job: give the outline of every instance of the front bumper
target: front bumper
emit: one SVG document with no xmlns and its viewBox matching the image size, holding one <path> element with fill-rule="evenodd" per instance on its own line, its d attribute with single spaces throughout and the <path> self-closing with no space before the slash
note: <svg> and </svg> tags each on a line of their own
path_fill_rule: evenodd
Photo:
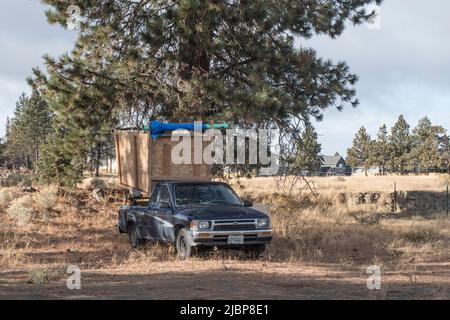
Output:
<svg viewBox="0 0 450 320">
<path fill-rule="evenodd" d="M 265 244 L 269 243 L 272 239 L 272 229 L 260 229 L 256 230 L 236 231 L 190 231 L 192 241 L 191 246 L 240 246 L 260 244 Z M 244 245 L 232 245 L 228 244 L 228 236 L 233 235 L 244 235 Z"/>
</svg>

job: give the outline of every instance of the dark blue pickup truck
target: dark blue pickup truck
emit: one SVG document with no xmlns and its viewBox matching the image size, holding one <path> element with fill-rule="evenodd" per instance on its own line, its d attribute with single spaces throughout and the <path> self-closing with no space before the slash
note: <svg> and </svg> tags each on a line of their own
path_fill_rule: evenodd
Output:
<svg viewBox="0 0 450 320">
<path fill-rule="evenodd" d="M 132 247 L 137 248 L 146 240 L 170 242 L 175 244 L 178 256 L 182 259 L 189 259 L 194 247 L 198 250 L 212 248 L 212 247 L 242 249 L 254 257 L 260 256 L 265 250 L 265 245 L 272 240 L 272 230 L 270 218 L 261 212 L 251 208 L 252 204 L 248 201 L 242 202 L 229 185 L 221 182 L 164 182 L 156 185 L 151 195 L 148 203 L 139 205 L 135 204 L 123 206 L 119 209 L 119 232 L 128 233 Z"/>
</svg>

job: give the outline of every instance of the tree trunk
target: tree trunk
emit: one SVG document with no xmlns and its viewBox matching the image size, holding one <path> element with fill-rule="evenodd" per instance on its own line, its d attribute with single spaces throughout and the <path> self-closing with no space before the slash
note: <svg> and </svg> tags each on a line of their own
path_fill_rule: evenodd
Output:
<svg viewBox="0 0 450 320">
<path fill-rule="evenodd" d="M 96 164 L 95 173 L 95 177 L 99 177 L 100 175 L 100 170 L 101 152 L 101 144 L 99 143 L 96 148 Z"/>
<path fill-rule="evenodd" d="M 90 154 L 90 158 L 89 169 L 91 177 L 95 176 L 94 175 L 94 170 L 93 166 L 94 158 L 94 153 L 92 148 L 91 147 Z"/>
</svg>

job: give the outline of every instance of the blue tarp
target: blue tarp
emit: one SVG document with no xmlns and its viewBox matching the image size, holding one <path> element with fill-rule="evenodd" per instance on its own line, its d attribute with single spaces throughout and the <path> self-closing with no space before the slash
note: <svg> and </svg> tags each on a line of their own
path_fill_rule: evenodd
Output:
<svg viewBox="0 0 450 320">
<path fill-rule="evenodd" d="M 152 137 L 153 140 L 155 140 L 162 134 L 166 132 L 169 132 L 181 129 L 192 131 L 194 131 L 197 127 L 199 131 L 200 130 L 207 130 L 208 126 L 205 124 L 183 123 L 162 123 L 159 121 L 151 121 L 150 124 L 150 133 Z"/>
</svg>

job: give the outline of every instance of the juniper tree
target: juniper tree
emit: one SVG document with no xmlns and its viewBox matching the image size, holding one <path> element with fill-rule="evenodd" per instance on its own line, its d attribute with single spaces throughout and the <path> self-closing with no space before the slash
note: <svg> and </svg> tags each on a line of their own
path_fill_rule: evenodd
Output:
<svg viewBox="0 0 450 320">
<path fill-rule="evenodd" d="M 361 127 L 355 137 L 353 141 L 352 147 L 348 149 L 348 154 L 347 161 L 351 166 L 356 167 L 363 167 L 366 177 L 368 174 L 368 170 L 372 164 L 372 158 L 373 142 L 370 137 L 365 127 Z"/>
<path fill-rule="evenodd" d="M 322 111 L 333 106 L 340 110 L 347 104 L 357 106 L 354 85 L 357 79 L 344 62 L 335 63 L 322 59 L 310 48 L 294 46 L 295 39 L 309 39 L 315 34 L 322 34 L 334 38 L 342 34 L 347 23 L 359 24 L 369 20 L 374 14 L 365 9 L 366 5 L 373 3 L 381 4 L 380 0 L 352 0 L 322 1 L 284 0 L 275 2 L 266 0 L 250 1 L 187 0 L 173 1 L 78 0 L 70 2 L 81 7 L 82 17 L 78 39 L 72 52 L 56 60 L 46 56 L 47 76 L 37 69 L 31 82 L 36 87 L 46 88 L 54 100 L 53 107 L 59 115 L 65 114 L 72 119 L 61 124 L 70 131 L 87 131 L 92 123 L 104 123 L 102 131 L 139 111 L 167 120 L 225 120 L 244 126 L 251 126 L 272 123 L 283 129 L 289 128 L 293 117 L 307 121 L 311 118 L 322 119 Z M 47 14 L 48 22 L 66 25 L 68 4 L 58 0 L 42 0 L 51 7 Z"/>
</svg>

